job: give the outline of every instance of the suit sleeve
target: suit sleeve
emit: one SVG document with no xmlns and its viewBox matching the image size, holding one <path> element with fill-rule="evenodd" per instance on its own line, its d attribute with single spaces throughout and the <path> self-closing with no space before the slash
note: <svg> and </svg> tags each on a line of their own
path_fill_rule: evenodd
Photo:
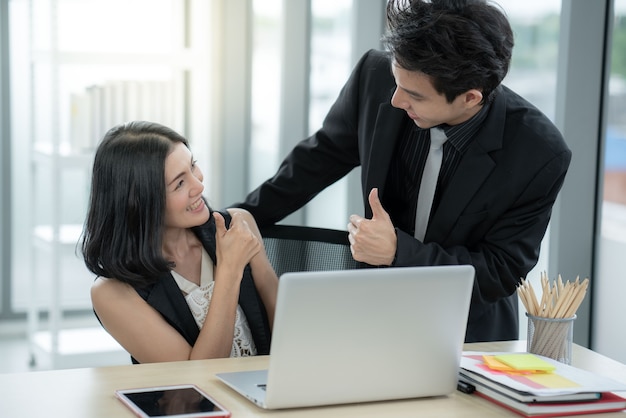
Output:
<svg viewBox="0 0 626 418">
<path fill-rule="evenodd" d="M 298 143 L 282 162 L 274 176 L 264 182 L 247 196 L 245 200 L 230 206 L 246 209 L 254 216 L 259 226 L 274 224 L 305 205 L 324 189 L 346 175 L 355 167 L 360 165 L 358 141 L 358 129 L 359 85 L 362 72 L 368 57 L 366 53 L 356 66 L 324 120 L 322 128 L 310 137 Z"/>
</svg>

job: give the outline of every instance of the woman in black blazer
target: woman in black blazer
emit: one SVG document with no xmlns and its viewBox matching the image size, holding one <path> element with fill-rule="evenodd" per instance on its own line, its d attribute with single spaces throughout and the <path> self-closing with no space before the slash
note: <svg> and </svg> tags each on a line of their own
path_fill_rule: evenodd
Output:
<svg viewBox="0 0 626 418">
<path fill-rule="evenodd" d="M 97 277 L 91 289 L 94 310 L 105 329 L 131 354 L 134 362 L 151 362 L 268 354 L 276 297 L 278 279 L 268 260 L 254 218 L 245 210 L 212 211 L 203 196 L 202 173 L 194 160 L 185 138 L 169 128 L 151 122 L 132 122 L 112 128 L 105 136 L 95 153 L 88 214 L 83 234 L 82 251 L 86 265 Z"/>
</svg>

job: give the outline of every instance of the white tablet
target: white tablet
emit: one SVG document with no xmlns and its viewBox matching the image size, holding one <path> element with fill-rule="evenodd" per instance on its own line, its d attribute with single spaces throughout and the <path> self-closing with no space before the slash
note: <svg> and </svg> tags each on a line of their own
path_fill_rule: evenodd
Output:
<svg viewBox="0 0 626 418">
<path fill-rule="evenodd" d="M 116 390 L 115 395 L 137 415 L 142 418 L 162 417 L 177 418 L 206 417 L 230 417 L 231 413 L 198 387 L 191 384 L 178 385 L 142 388 Z"/>
</svg>

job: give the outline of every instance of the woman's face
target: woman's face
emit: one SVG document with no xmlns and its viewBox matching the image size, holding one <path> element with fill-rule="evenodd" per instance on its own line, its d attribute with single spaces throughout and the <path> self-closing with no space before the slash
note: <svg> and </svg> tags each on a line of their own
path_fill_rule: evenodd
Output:
<svg viewBox="0 0 626 418">
<path fill-rule="evenodd" d="M 199 167 L 197 167 L 190 151 L 183 143 L 177 143 L 165 160 L 165 180 L 166 200 L 165 227 L 187 228 L 204 224 L 209 219 L 210 213 L 202 197 L 204 187 L 202 183 L 203 175 Z"/>
</svg>

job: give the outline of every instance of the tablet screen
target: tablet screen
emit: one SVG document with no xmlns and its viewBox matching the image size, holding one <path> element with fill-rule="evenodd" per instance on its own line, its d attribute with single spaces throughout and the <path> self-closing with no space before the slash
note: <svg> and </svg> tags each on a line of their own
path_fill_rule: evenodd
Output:
<svg viewBox="0 0 626 418">
<path fill-rule="evenodd" d="M 193 385 L 184 385 L 180 386 L 170 386 L 139 389 L 123 390 L 116 391 L 116 393 L 121 400 L 142 417 L 227 417 L 231 415 L 206 394 Z"/>
</svg>

